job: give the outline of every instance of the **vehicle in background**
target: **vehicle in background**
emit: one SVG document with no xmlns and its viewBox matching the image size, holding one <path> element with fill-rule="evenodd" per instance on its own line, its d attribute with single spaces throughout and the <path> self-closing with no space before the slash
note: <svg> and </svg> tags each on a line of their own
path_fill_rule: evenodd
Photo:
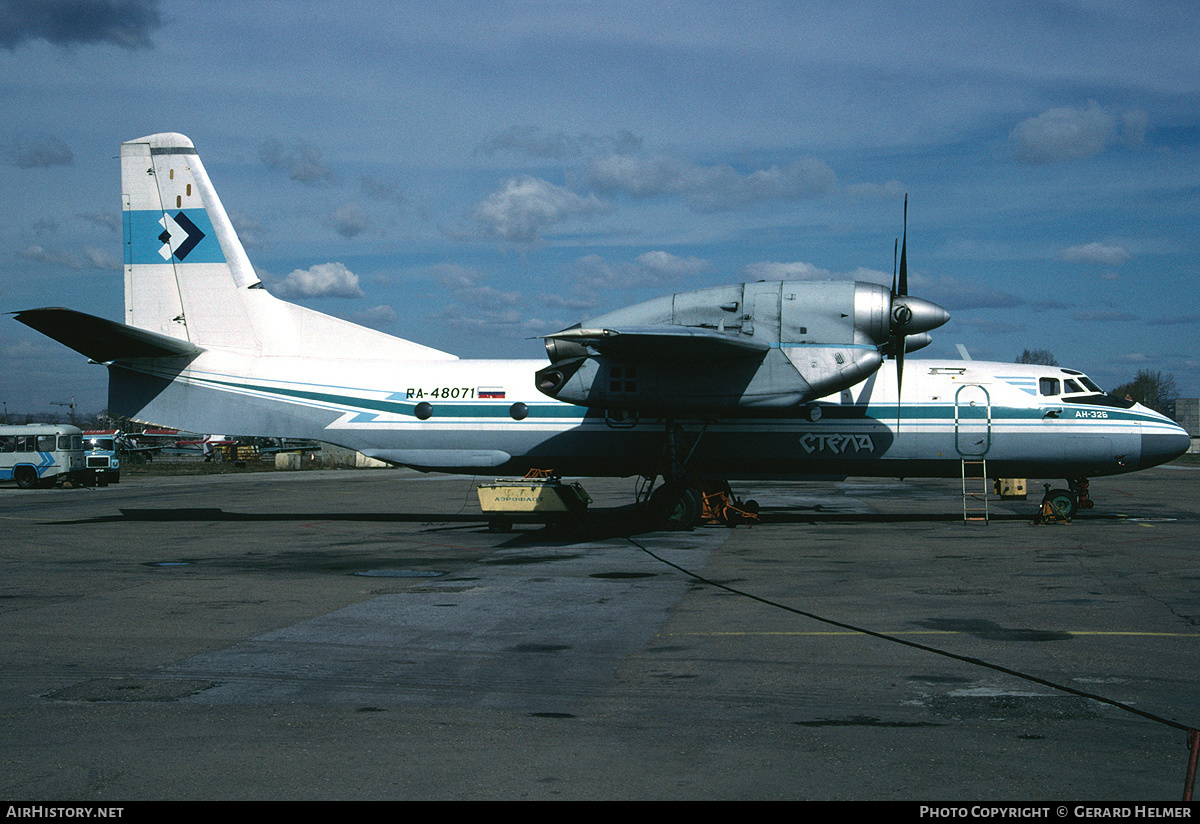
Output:
<svg viewBox="0 0 1200 824">
<path fill-rule="evenodd" d="M 119 450 L 122 434 L 117 430 L 89 430 L 83 432 L 83 447 L 85 454 L 85 481 L 101 486 L 111 483 L 120 483 L 120 465 Z"/>
<path fill-rule="evenodd" d="M 19 488 L 26 489 L 52 486 L 57 483 L 81 481 L 84 474 L 84 455 L 82 441 L 82 430 L 75 426 L 52 424 L 0 425 L 0 481 L 14 480 Z"/>
</svg>

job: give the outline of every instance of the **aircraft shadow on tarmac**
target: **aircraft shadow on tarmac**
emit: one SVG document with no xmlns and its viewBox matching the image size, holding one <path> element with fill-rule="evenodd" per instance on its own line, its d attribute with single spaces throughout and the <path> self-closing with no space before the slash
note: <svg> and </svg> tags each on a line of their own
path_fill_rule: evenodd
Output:
<svg viewBox="0 0 1200 824">
<path fill-rule="evenodd" d="M 119 513 L 74 520 L 46 522 L 58 525 L 79 525 L 145 522 L 149 523 L 198 522 L 266 523 L 332 521 L 371 523 L 417 523 L 430 525 L 429 531 L 478 528 L 487 529 L 489 515 L 481 513 L 406 512 L 240 512 L 210 507 L 191 508 L 121 509 Z M 816 505 L 812 506 L 762 507 L 756 521 L 725 528 L 743 529 L 775 525 L 830 524 L 963 523 L 962 512 L 862 513 Z M 642 534 L 661 530 L 647 523 L 636 504 L 617 507 L 595 507 L 568 520 L 550 521 L 543 519 L 516 520 L 514 527 L 520 532 L 535 531 L 570 534 L 579 540 Z M 1037 511 L 1031 506 L 1028 512 L 993 512 L 988 520 L 1003 522 L 1032 522 Z M 1114 513 L 1090 512 L 1086 520 L 1118 520 L 1124 517 Z"/>
</svg>

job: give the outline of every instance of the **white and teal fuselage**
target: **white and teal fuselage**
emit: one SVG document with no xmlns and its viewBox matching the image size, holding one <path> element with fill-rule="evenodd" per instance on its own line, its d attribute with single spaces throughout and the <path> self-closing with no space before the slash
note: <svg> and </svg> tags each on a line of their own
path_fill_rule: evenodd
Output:
<svg viewBox="0 0 1200 824">
<path fill-rule="evenodd" d="M 431 470 L 520 474 L 533 467 L 571 475 L 651 475 L 660 469 L 666 425 L 663 417 L 608 419 L 602 412 L 549 399 L 536 389 L 533 377 L 544 360 L 464 360 L 425 362 L 376 362 L 365 360 L 325 363 L 311 359 L 259 358 L 206 351 L 137 414 L 155 422 L 181 409 L 194 431 L 234 430 L 248 434 L 306 437 L 342 445 L 384 460 Z M 1105 396 L 1044 397 L 1037 394 L 1038 376 L 1062 374 L 1059 368 L 966 361 L 907 361 L 902 403 L 897 403 L 895 373 L 890 364 L 853 389 L 790 411 L 733 417 L 677 418 L 696 471 L 728 478 L 829 475 L 957 477 L 964 459 L 985 459 L 992 477 L 1080 478 L 1129 472 L 1169 460 L 1188 447 L 1188 435 L 1168 418 L 1137 404 L 1125 409 Z M 145 396 L 134 388 L 145 380 L 118 366 L 113 372 L 114 406 L 124 397 Z"/>
</svg>

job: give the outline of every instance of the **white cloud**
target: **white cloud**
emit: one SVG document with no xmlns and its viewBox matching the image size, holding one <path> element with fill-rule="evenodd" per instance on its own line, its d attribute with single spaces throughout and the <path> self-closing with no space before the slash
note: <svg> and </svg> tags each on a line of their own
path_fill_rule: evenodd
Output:
<svg viewBox="0 0 1200 824">
<path fill-rule="evenodd" d="M 575 292 L 577 298 L 581 299 L 602 289 L 623 289 L 658 288 L 670 285 L 709 270 L 709 262 L 694 257 L 684 258 L 661 251 L 643 253 L 633 262 L 611 262 L 598 255 L 588 255 L 577 259 L 572 268 L 572 275 L 580 291 Z"/>
<path fill-rule="evenodd" d="M 1158 356 L 1142 352 L 1127 352 L 1115 355 L 1111 360 L 1116 363 L 1129 364 L 1140 364 L 1160 361 Z"/>
<path fill-rule="evenodd" d="M 488 235 L 515 242 L 532 243 L 544 227 L 575 217 L 588 217 L 608 209 L 608 205 L 593 195 L 583 197 L 563 187 L 529 175 L 523 175 L 508 180 L 500 191 L 494 193 L 476 207 L 473 217 Z"/>
<path fill-rule="evenodd" d="M 586 134 L 571 136 L 560 130 L 551 134 L 536 126 L 519 127 L 515 125 L 486 139 L 477 149 L 485 155 L 491 156 L 502 150 L 541 159 L 563 159 L 580 155 L 587 151 L 603 151 L 621 154 L 641 149 L 642 139 L 628 130 L 621 129 L 614 135 L 597 136 Z"/>
<path fill-rule="evenodd" d="M 459 290 L 456 294 L 464 301 L 474 308 L 497 310 L 502 308 L 516 305 L 520 299 L 520 293 L 503 291 L 486 285 L 477 285 L 471 288 Z"/>
<path fill-rule="evenodd" d="M 236 212 L 230 212 L 229 217 L 233 224 L 236 232 L 244 247 L 249 248 L 258 248 L 266 246 L 264 238 L 267 232 L 263 224 L 255 218 Z"/>
<path fill-rule="evenodd" d="M 1062 253 L 1062 259 L 1069 261 L 1111 266 L 1121 265 L 1131 259 L 1131 254 L 1122 247 L 1094 242 L 1087 244 L 1074 246 L 1064 249 Z"/>
<path fill-rule="evenodd" d="M 475 284 L 486 278 L 486 273 L 476 268 L 453 263 L 439 263 L 428 268 L 429 273 L 441 283 L 452 290 L 458 290 L 474 288 Z"/>
<path fill-rule="evenodd" d="M 1080 159 L 1096 156 L 1118 141 L 1131 145 L 1139 145 L 1144 142 L 1148 129 L 1148 117 L 1144 111 L 1130 110 L 1118 115 L 1091 99 L 1086 105 L 1052 109 L 1022 122 L 1010 134 L 1009 140 L 1015 156 L 1021 162 L 1035 164 Z"/>
<path fill-rule="evenodd" d="M 83 254 L 90 266 L 96 269 L 120 271 L 123 269 L 123 261 L 106 249 L 102 249 L 97 247 L 88 246 L 83 250 Z"/>
<path fill-rule="evenodd" d="M 636 260 L 637 264 L 648 271 L 655 273 L 665 278 L 676 278 L 694 275 L 707 271 L 710 267 L 709 263 L 702 259 L 694 257 L 685 258 L 662 251 L 651 251 L 638 256 Z"/>
<path fill-rule="evenodd" d="M 439 316 L 442 320 L 458 328 L 475 332 L 485 332 L 489 330 L 509 334 L 542 328 L 543 323 L 535 319 L 529 319 L 519 307 L 521 300 L 521 292 L 500 290 L 481 282 L 488 276 L 480 270 L 455 264 L 439 264 L 431 268 L 433 275 L 450 290 L 454 302 L 441 310 Z"/>
<path fill-rule="evenodd" d="M 832 271 L 804 262 L 779 263 L 775 262 L 759 262 L 746 265 L 743 269 L 744 280 L 753 281 L 761 280 L 772 281 L 778 280 L 783 281 L 832 279 L 835 275 Z"/>
<path fill-rule="evenodd" d="M 451 305 L 442 310 L 438 316 L 440 320 L 460 329 L 492 338 L 498 335 L 508 337 L 531 337 L 547 331 L 551 325 L 543 319 L 527 317 L 522 311 L 514 308 L 504 309 L 473 307 L 467 312 L 457 305 Z"/>
<path fill-rule="evenodd" d="M 358 298 L 363 296 L 358 279 L 343 263 L 333 262 L 322 264 L 318 264 L 306 270 L 296 269 L 282 280 L 267 284 L 269 290 L 278 297 L 293 298 L 337 297 L 344 298 Z"/>
<path fill-rule="evenodd" d="M 844 188 L 850 197 L 863 199 L 880 198 L 898 198 L 905 194 L 906 187 L 898 181 L 892 180 L 882 184 L 866 182 L 848 185 Z"/>
<path fill-rule="evenodd" d="M 80 269 L 80 262 L 77 257 L 68 252 L 47 249 L 40 245 L 31 245 L 18 252 L 19 257 L 29 260 L 74 269 Z"/>
<path fill-rule="evenodd" d="M 773 262 L 766 261 L 748 264 L 742 268 L 742 279 L 746 281 L 769 280 L 795 281 L 806 280 L 851 280 L 890 285 L 892 274 L 878 270 L 861 267 L 845 272 L 835 272 L 807 262 Z"/>
<path fill-rule="evenodd" d="M 390 305 L 378 305 L 372 308 L 354 314 L 351 319 L 355 322 L 373 328 L 380 329 L 392 326 L 398 321 L 398 315 Z"/>
<path fill-rule="evenodd" d="M 827 164 L 814 158 L 804 158 L 783 166 L 778 165 L 744 174 L 728 165 L 702 165 L 671 158 L 640 158 L 629 155 L 610 154 L 593 160 L 590 170 L 590 182 L 599 189 L 636 197 L 679 195 L 686 197 L 694 211 L 713 212 L 748 208 L 768 202 L 790 201 L 827 194 L 837 186 L 837 176 Z"/>
<path fill-rule="evenodd" d="M 549 293 L 542 293 L 537 299 L 544 305 L 552 308 L 563 309 L 573 312 L 578 312 L 591 309 L 597 305 L 597 298 L 580 284 L 575 284 L 569 289 L 569 294 Z"/>
<path fill-rule="evenodd" d="M 85 247 L 80 254 L 63 250 L 51 250 L 39 245 L 31 245 L 16 253 L 22 258 L 33 261 L 76 270 L 81 270 L 89 268 L 107 270 L 121 270 L 123 262 L 110 252 L 93 246 Z"/>
</svg>

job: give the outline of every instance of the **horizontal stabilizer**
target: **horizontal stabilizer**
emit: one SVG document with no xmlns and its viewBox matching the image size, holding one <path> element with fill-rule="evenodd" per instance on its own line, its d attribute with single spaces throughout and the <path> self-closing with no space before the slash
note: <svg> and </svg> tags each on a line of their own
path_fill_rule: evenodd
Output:
<svg viewBox="0 0 1200 824">
<path fill-rule="evenodd" d="M 616 329 L 605 328 L 601 329 L 572 328 L 547 336 L 548 339 L 576 342 L 592 348 L 609 357 L 633 361 L 690 361 L 694 359 L 727 360 L 765 354 L 771 347 L 764 341 L 737 333 L 722 332 L 714 329 L 668 325 L 651 326 Z"/>
<path fill-rule="evenodd" d="M 159 334 L 65 308 L 52 307 L 21 311 L 14 314 L 17 320 L 95 361 L 102 363 L 123 359 L 180 357 L 198 354 L 202 350 L 187 341 Z"/>
</svg>

